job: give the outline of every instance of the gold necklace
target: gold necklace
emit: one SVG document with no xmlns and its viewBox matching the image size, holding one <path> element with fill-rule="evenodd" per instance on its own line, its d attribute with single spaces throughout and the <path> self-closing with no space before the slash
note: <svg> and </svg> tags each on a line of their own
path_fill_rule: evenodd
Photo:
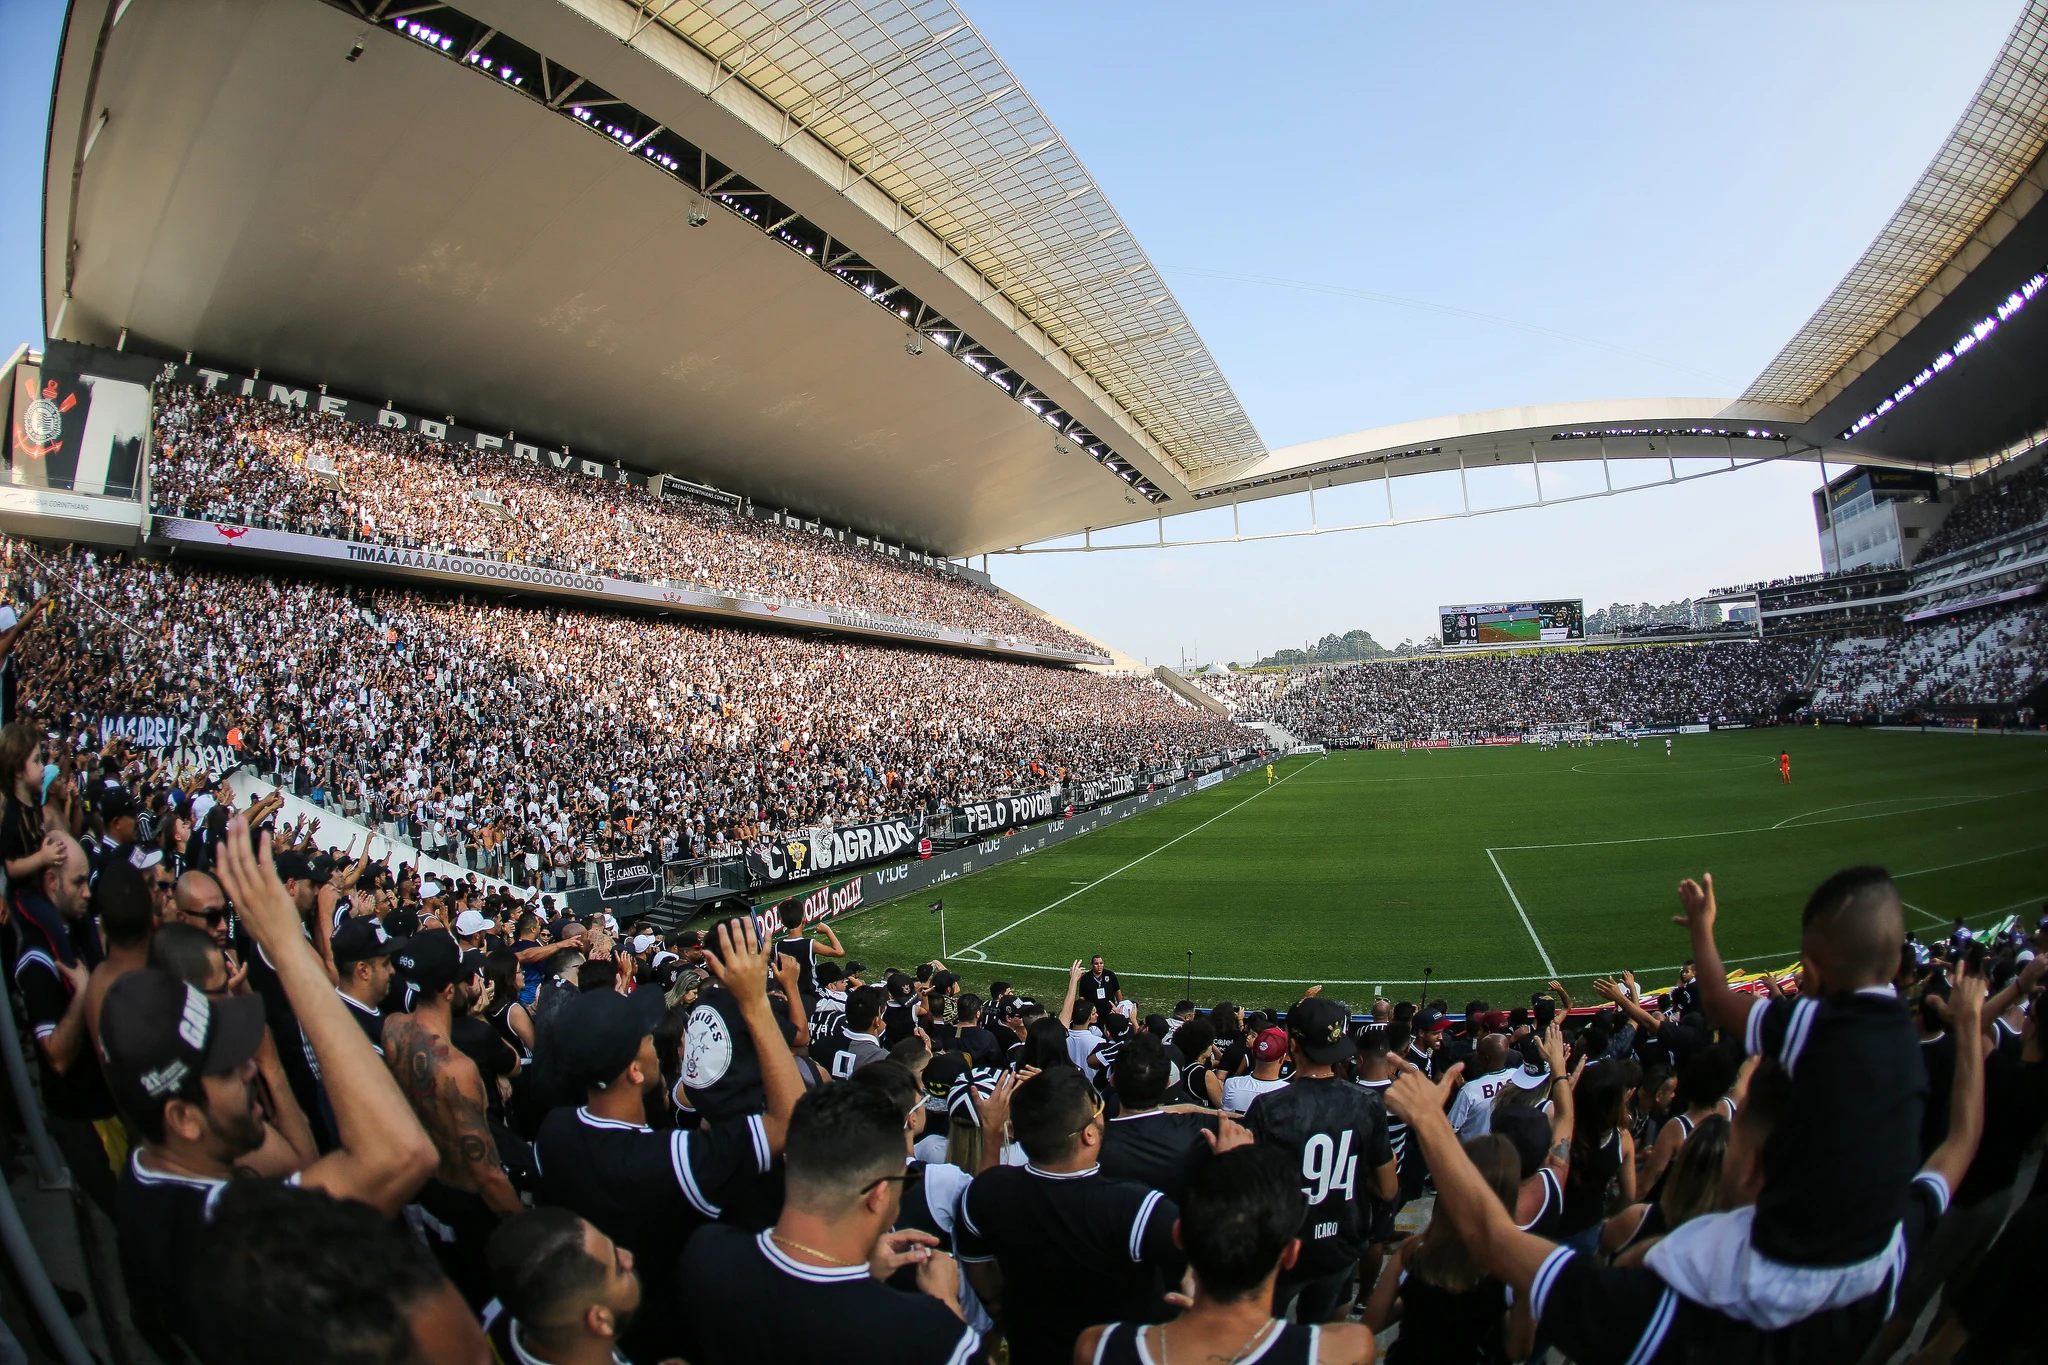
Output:
<svg viewBox="0 0 2048 1365">
<path fill-rule="evenodd" d="M 865 1261 L 850 1261 L 842 1259 L 796 1241 L 772 1229 L 769 1234 L 772 1240 L 790 1249 L 812 1256 L 836 1266 L 845 1267 L 864 1265 Z"/>
<path fill-rule="evenodd" d="M 1280 1324 L 1280 1320 L 1269 1318 L 1267 1322 L 1254 1332 L 1225 1365 L 1239 1365 L 1254 1348 Z M 1159 1365 L 1170 1365 L 1168 1347 L 1167 1326 L 1161 1324 L 1159 1341 L 1160 1351 Z"/>
</svg>

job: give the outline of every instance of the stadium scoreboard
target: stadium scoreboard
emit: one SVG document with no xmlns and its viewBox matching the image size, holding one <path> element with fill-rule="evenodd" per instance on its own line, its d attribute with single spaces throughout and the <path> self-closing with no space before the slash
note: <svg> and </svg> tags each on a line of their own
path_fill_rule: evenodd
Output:
<svg viewBox="0 0 2048 1365">
<path fill-rule="evenodd" d="M 1440 607 L 1441 640 L 1444 647 L 1504 646 L 1565 643 L 1584 639 L 1582 599 L 1482 604 Z"/>
</svg>

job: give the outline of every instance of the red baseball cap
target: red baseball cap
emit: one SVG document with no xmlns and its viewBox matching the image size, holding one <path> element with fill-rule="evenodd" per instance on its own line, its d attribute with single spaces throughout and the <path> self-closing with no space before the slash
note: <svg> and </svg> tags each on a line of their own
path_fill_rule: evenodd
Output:
<svg viewBox="0 0 2048 1365">
<path fill-rule="evenodd" d="M 1281 1028 L 1269 1028 L 1256 1035 L 1251 1047 L 1252 1054 L 1259 1062 L 1269 1062 L 1284 1058 L 1287 1054 L 1289 1046 L 1287 1033 Z"/>
</svg>

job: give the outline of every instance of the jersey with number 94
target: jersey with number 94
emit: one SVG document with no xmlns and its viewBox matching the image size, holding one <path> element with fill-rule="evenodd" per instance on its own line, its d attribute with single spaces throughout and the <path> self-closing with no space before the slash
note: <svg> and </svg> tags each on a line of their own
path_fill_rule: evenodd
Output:
<svg viewBox="0 0 2048 1365">
<path fill-rule="evenodd" d="M 1299 1171 L 1308 1207 L 1300 1234 L 1303 1245 L 1295 1273 L 1311 1275 L 1332 1270 L 1362 1254 L 1371 1224 L 1368 1208 L 1375 1173 L 1394 1160 L 1385 1113 L 1379 1094 L 1335 1078 L 1297 1078 L 1283 1088 L 1261 1094 L 1250 1106 L 1244 1121 L 1258 1142 L 1286 1153 Z"/>
</svg>

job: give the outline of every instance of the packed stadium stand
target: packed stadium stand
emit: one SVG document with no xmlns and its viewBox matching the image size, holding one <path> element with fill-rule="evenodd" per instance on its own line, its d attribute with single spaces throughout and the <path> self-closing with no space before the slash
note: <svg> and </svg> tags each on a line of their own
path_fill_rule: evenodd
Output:
<svg viewBox="0 0 2048 1365">
<path fill-rule="evenodd" d="M 1982 480 L 1982 486 L 1969 490 L 1921 550 L 1921 560 L 1934 560 L 2048 520 L 2048 463 L 2037 454 L 2029 466 L 1994 470 Z"/>
<path fill-rule="evenodd" d="M 635 852 L 705 856 L 817 826 L 933 812 L 982 796 L 1173 763 L 1256 741 L 1145 679 L 770 633 L 198 568 L 86 552 L 35 564 L 28 577 L 54 591 L 62 580 L 80 592 L 25 642 L 23 712 L 69 728 L 101 716 L 168 713 L 188 740 L 201 733 L 236 731 L 258 771 L 279 773 L 302 796 L 319 789 L 372 823 L 439 832 L 431 842 L 482 850 L 480 870 L 507 876 L 529 852 L 553 866 Z"/>
<path fill-rule="evenodd" d="M 167 386 L 157 402 L 151 502 L 160 514 L 248 524 L 379 544 L 421 546 L 634 579 L 675 581 L 720 591 L 812 602 L 1082 650 L 1094 645 L 1006 601 L 998 592 L 944 570 L 886 560 L 880 555 L 687 498 L 657 497 L 642 489 L 546 471 L 505 451 L 464 450 L 414 434 L 355 424 L 258 400 Z"/>
<path fill-rule="evenodd" d="M 1952 618 L 1898 626 L 1879 634 L 1846 634 L 1827 645 L 1812 709 L 1825 716 L 1856 717 L 1924 712 L 1933 708 L 1981 707 L 1993 710 L 2016 708 L 2048 679 L 2048 607 L 2035 606 L 1998 611 L 1983 610 Z"/>
<path fill-rule="evenodd" d="M 1277 692 L 1264 683 L 1248 683 L 1236 719 L 1273 720 L 1308 742 L 1364 741 L 1381 743 L 1518 734 L 1544 726 L 1583 725 L 1598 727 L 1719 721 L 1751 722 L 1773 716 L 1800 688 L 1813 651 L 1809 643 L 1729 642 L 1709 645 L 1653 645 L 1390 660 L 1308 671 Z"/>
</svg>

